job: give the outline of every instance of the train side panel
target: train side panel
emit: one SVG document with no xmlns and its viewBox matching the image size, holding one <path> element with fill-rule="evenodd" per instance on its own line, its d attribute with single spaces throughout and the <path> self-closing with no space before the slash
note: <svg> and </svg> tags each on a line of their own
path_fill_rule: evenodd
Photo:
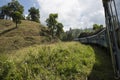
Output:
<svg viewBox="0 0 120 80">
<path fill-rule="evenodd" d="M 93 43 L 91 44 L 96 44 L 100 45 L 104 47 L 108 47 L 107 37 L 106 32 L 106 30 L 104 28 L 102 31 L 92 36 L 82 38 L 78 38 L 78 40 L 82 43 L 91 43 L 89 44 Z"/>
</svg>

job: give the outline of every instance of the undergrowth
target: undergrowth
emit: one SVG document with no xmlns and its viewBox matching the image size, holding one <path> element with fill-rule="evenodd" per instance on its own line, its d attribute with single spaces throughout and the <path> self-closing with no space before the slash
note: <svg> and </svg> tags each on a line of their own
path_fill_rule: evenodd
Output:
<svg viewBox="0 0 120 80">
<path fill-rule="evenodd" d="M 92 69 L 95 62 L 95 56 L 94 51 L 91 46 L 86 46 L 76 42 L 69 42 L 63 43 L 61 42 L 59 43 L 47 45 L 43 45 L 31 47 L 26 48 L 22 49 L 10 54 L 6 54 L 2 55 L 2 53 L 0 59 L 0 79 L 3 80 L 86 80 L 86 79 L 91 72 Z"/>
</svg>

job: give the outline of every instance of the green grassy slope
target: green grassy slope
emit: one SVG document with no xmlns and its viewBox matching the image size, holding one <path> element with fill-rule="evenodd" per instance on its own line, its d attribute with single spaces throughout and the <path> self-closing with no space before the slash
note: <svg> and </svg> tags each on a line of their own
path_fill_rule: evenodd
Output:
<svg viewBox="0 0 120 80">
<path fill-rule="evenodd" d="M 1 69 L 0 74 L 0 78 L 3 80 L 7 79 L 8 80 L 14 80 L 12 79 L 19 80 L 86 80 L 87 78 L 90 80 L 114 80 L 113 77 L 111 64 L 110 59 L 103 51 L 99 51 L 102 50 L 98 48 L 85 45 L 83 45 L 77 42 L 67 42 L 65 43 L 61 42 L 59 43 L 47 45 L 42 45 L 30 47 L 22 49 L 10 54 L 2 54 L 2 57 L 0 57 L 0 62 L 1 66 L 0 67 Z M 3 58 L 4 56 L 4 60 Z M 6 56 L 6 60 L 5 58 Z M 99 52 L 96 52 L 97 51 Z"/>
<path fill-rule="evenodd" d="M 0 76 L 1 79 L 5 79 L 25 80 L 74 80 L 85 80 L 86 78 L 90 73 L 95 62 L 95 58 L 94 51 L 90 46 L 85 46 L 75 42 L 71 42 L 69 43 L 59 43 L 48 45 L 44 45 L 31 47 L 19 50 L 17 52 L 9 54 L 3 55 L 6 56 L 7 56 L 7 60 L 1 61 L 1 64 L 4 66 L 1 66 L 2 70 Z M 6 71 L 6 76 L 5 74 Z M 7 67 L 8 66 L 10 67 Z"/>
<path fill-rule="evenodd" d="M 32 21 L 22 20 L 21 24 L 19 24 L 17 29 L 9 32 L 2 36 L 10 37 L 17 36 L 39 36 L 40 26 L 41 28 L 40 24 Z M 14 27 L 15 25 L 16 24 L 11 25 Z M 12 21 L 11 22 L 12 24 Z M 3 27 L 4 27 L 4 26 L 3 25 Z"/>
<path fill-rule="evenodd" d="M 0 53 L 9 52 L 13 50 L 19 49 L 25 47 L 30 46 L 36 44 L 40 44 L 42 39 L 43 38 L 39 35 L 40 31 L 40 28 L 43 26 L 40 24 L 35 22 L 23 20 L 21 24 L 18 25 L 18 28 L 17 28 L 6 33 L 0 36 L 0 46 L 1 44 L 0 49 Z M 0 20 L 0 32 L 2 32 L 8 29 L 15 27 L 15 25 L 12 21 L 8 20 Z"/>
<path fill-rule="evenodd" d="M 13 28 L 14 23 L 12 21 L 8 20 L 4 20 L 0 19 L 0 33 L 4 31 L 5 30 L 10 29 L 8 28 Z"/>
</svg>

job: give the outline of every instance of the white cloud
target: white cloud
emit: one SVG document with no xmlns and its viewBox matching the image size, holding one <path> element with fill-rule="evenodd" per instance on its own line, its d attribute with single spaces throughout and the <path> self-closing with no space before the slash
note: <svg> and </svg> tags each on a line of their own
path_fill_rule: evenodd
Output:
<svg viewBox="0 0 120 80">
<path fill-rule="evenodd" d="M 45 21 L 48 17 L 50 13 L 58 13 L 59 15 L 58 21 L 63 23 L 64 27 L 65 30 L 71 28 L 69 27 L 74 28 L 85 28 L 92 27 L 92 24 L 96 23 L 100 24 L 104 24 L 104 16 L 102 4 L 102 0 L 101 1 L 99 0 L 37 0 L 40 6 L 41 22 L 45 24 Z"/>
</svg>

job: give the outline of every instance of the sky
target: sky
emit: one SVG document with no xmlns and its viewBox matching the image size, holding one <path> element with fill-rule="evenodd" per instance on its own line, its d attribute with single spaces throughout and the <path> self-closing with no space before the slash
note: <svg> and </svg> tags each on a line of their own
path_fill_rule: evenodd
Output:
<svg viewBox="0 0 120 80">
<path fill-rule="evenodd" d="M 105 24 L 104 13 L 102 2 L 102 0 L 18 0 L 20 3 L 21 4 L 23 5 L 25 9 L 24 14 L 26 15 L 28 14 L 28 10 L 29 8 L 35 6 L 33 7 L 39 8 L 40 12 L 40 19 L 41 23 L 45 25 L 46 24 L 45 21 L 49 16 L 50 13 L 58 13 L 58 22 L 59 22 L 63 23 L 64 27 L 64 30 L 69 30 L 69 28 L 75 29 L 76 28 L 81 29 L 88 28 L 92 28 L 92 25 L 96 23 L 97 24 L 103 24 L 103 25 Z M 0 6 L 4 5 L 11 1 L 12 0 L 0 0 Z"/>
</svg>

